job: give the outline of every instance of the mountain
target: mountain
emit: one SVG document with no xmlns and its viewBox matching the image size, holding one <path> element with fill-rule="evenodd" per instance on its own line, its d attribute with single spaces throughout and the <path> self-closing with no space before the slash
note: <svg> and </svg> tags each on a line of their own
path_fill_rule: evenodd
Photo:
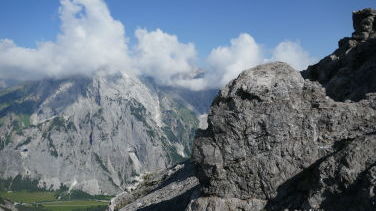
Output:
<svg viewBox="0 0 376 211">
<path fill-rule="evenodd" d="M 177 167 L 171 174 L 157 172 L 136 187 L 135 191 L 118 196 L 112 200 L 111 209 L 124 207 L 120 210 L 166 210 L 170 209 L 191 211 L 206 210 L 376 210 L 376 97 L 376 65 L 376 47 L 375 24 L 376 10 L 366 9 L 353 13 L 354 27 L 355 31 L 351 37 L 342 39 L 339 43 L 339 48 L 331 55 L 300 73 L 285 63 L 277 62 L 261 65 L 244 71 L 221 90 L 213 102 L 208 117 L 208 129 L 198 131 L 193 146 L 191 161 Z M 170 194 L 173 186 L 180 188 Z"/>
<path fill-rule="evenodd" d="M 18 84 L 19 83 L 21 82 L 13 79 L 9 79 L 5 80 L 6 79 L 0 79 L 0 90 L 8 88 L 12 86 L 14 86 Z"/>
<path fill-rule="evenodd" d="M 199 123 L 198 116 L 200 112 L 185 99 L 179 95 L 170 96 L 171 88 L 148 84 L 134 76 L 123 73 L 109 74 L 98 72 L 94 77 L 77 76 L 61 79 L 49 79 L 38 81 L 20 83 L 0 91 L 0 167 L 1 187 L 12 190 L 17 188 L 54 190 L 61 189 L 77 189 L 92 194 L 115 194 L 131 188 L 141 179 L 143 174 L 165 168 L 189 158 L 193 138 Z"/>
</svg>

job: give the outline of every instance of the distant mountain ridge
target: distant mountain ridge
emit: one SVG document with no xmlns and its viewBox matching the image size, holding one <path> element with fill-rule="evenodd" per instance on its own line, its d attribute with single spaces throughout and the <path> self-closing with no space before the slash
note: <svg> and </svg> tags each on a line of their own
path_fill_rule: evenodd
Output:
<svg viewBox="0 0 376 211">
<path fill-rule="evenodd" d="M 163 169 L 185 159 L 189 158 L 193 137 L 199 122 L 197 118 L 199 112 L 185 100 L 177 95 L 172 97 L 168 93 L 168 88 L 147 84 L 135 77 L 124 73 L 110 74 L 99 72 L 93 77 L 78 76 L 62 79 L 50 79 L 23 83 L 4 89 L 0 91 L 0 157 L 0 177 L 4 180 L 19 175 L 27 179 L 38 180 L 39 186 L 48 190 L 59 189 L 62 185 L 70 188 L 77 189 L 93 194 L 115 194 L 124 190 L 140 179 L 145 172 Z"/>
</svg>

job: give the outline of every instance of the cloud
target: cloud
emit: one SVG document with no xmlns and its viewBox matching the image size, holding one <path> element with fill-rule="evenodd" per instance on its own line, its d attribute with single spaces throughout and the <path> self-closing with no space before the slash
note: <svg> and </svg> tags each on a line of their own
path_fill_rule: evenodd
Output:
<svg viewBox="0 0 376 211">
<path fill-rule="evenodd" d="M 191 80 L 197 68 L 195 65 L 196 55 L 196 51 L 195 46 L 191 43 L 181 43 L 175 35 L 171 35 L 164 32 L 159 29 L 150 32 L 144 29 L 138 29 L 135 33 L 138 42 L 134 50 L 134 59 L 135 65 L 140 72 L 141 73 L 153 77 L 158 83 L 166 85 L 175 85 L 190 86 L 187 80 Z"/>
<path fill-rule="evenodd" d="M 286 41 L 278 44 L 273 51 L 271 60 L 285 62 L 289 64 L 293 67 L 298 70 L 303 70 L 305 69 L 310 65 L 314 63 L 317 60 L 310 56 L 308 52 L 304 50 L 298 42 Z"/>
<path fill-rule="evenodd" d="M 240 73 L 244 70 L 254 66 L 262 63 L 264 59 L 263 56 L 261 47 L 257 44 L 253 37 L 248 34 L 244 33 L 239 35 L 239 37 L 231 40 L 230 42 L 230 46 L 223 46 L 213 49 L 209 55 L 207 60 L 209 67 L 209 71 L 207 77 L 208 84 L 212 87 L 221 87 L 233 79 Z"/>
<path fill-rule="evenodd" d="M 207 61 L 209 65 L 209 70 L 204 82 L 209 87 L 216 87 L 214 88 L 222 87 L 230 81 L 235 78 L 244 70 L 269 61 L 280 61 L 288 63 L 297 70 L 301 70 L 305 69 L 316 61 L 309 53 L 302 48 L 299 42 L 286 41 L 278 44 L 272 51 L 271 57 L 268 57 L 263 54 L 264 50 L 260 44 L 256 42 L 252 36 L 246 33 L 242 33 L 236 38 L 231 40 L 229 46 L 220 47 L 213 49 L 208 57 Z"/>
<path fill-rule="evenodd" d="M 0 62 L 1 76 L 5 78 L 31 79 L 46 76 L 50 76 L 54 77 L 75 74 L 90 74 L 101 68 L 110 67 L 109 69 L 122 69 L 127 68 L 130 63 L 128 55 L 124 28 L 121 22 L 117 21 L 112 18 L 106 5 L 102 0 L 61 0 L 61 6 L 59 11 L 62 24 L 60 33 L 57 37 L 56 42 L 45 42 L 39 43 L 36 49 L 24 48 L 16 46 L 14 42 L 10 40 L 0 40 Z"/>
<path fill-rule="evenodd" d="M 39 43 L 35 49 L 18 47 L 12 40 L 6 39 L 0 40 L 0 78 L 28 80 L 33 79 L 40 79 L 44 77 L 62 77 L 74 74 L 84 74 L 89 75 L 102 69 L 108 72 L 121 71 L 134 74 L 151 76 L 158 84 L 173 86 L 180 86 L 195 90 L 210 88 L 220 88 L 238 75 L 242 71 L 270 60 L 278 60 L 286 62 L 300 70 L 305 68 L 314 61 L 298 42 L 285 41 L 273 48 L 271 56 L 263 55 L 264 50 L 251 35 L 244 33 L 240 34 L 237 38 L 231 39 L 228 45 L 214 48 L 206 58 L 205 71 L 201 70 L 197 64 L 197 51 L 193 43 L 182 43 L 176 35 L 169 34 L 159 29 L 152 31 L 145 29 L 139 29 L 135 31 L 136 42 L 131 49 L 128 45 L 124 25 L 112 17 L 108 8 L 103 0 L 60 0 L 61 5 L 59 11 L 61 22 L 60 31 L 55 41 Z"/>
</svg>

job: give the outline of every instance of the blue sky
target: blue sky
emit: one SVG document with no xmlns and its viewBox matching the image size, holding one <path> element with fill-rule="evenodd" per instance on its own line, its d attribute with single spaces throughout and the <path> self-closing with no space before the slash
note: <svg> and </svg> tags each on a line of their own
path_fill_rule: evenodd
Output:
<svg viewBox="0 0 376 211">
<path fill-rule="evenodd" d="M 0 78 L 29 80 L 47 77 L 61 77 L 73 74 L 92 74 L 103 69 L 108 72 L 120 71 L 130 74 L 148 75 L 154 78 L 159 84 L 188 87 L 195 90 L 222 87 L 229 81 L 237 76 L 242 70 L 270 61 L 282 61 L 288 63 L 297 70 L 302 70 L 335 50 L 339 39 L 352 34 L 352 11 L 370 7 L 376 8 L 376 1 L 368 0 L 249 0 L 132 0 L 1 0 L 0 15 Z M 193 77 L 199 68 L 205 72 L 204 77 L 198 79 Z"/>
<path fill-rule="evenodd" d="M 352 33 L 351 16 L 351 11 L 369 7 L 376 8 L 376 1 L 372 0 L 269 0 L 262 1 L 240 0 L 233 1 L 227 0 L 183 0 L 179 1 L 163 0 L 105 0 L 114 18 L 119 20 L 125 25 L 127 35 L 132 40 L 134 30 L 139 27 L 152 30 L 158 28 L 170 33 L 175 34 L 184 42 L 194 42 L 201 57 L 207 55 L 211 49 L 219 45 L 225 45 L 230 38 L 236 37 L 239 33 L 246 32 L 252 35 L 256 40 L 267 48 L 271 48 L 279 42 L 286 40 L 300 41 L 301 45 L 314 57 L 321 58 L 335 49 L 339 39 Z M 59 28 L 58 8 L 59 0 L 1 0 L 0 15 L 0 38 L 8 38 L 14 40 L 17 44 L 27 47 L 33 46 L 39 41 L 54 40 Z"/>
</svg>

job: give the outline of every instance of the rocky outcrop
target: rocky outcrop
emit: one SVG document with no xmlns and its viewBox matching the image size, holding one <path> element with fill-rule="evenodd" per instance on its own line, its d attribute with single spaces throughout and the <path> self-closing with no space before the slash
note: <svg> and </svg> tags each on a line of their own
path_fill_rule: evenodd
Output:
<svg viewBox="0 0 376 211">
<path fill-rule="evenodd" d="M 352 37 L 346 37 L 339 41 L 339 48 L 330 55 L 321 60 L 320 62 L 310 67 L 305 71 L 303 73 L 304 77 L 319 82 L 325 87 L 327 95 L 335 100 L 342 101 L 348 100 L 357 101 L 364 99 L 366 94 L 376 92 L 376 84 L 372 79 L 376 77 L 376 10 L 372 9 L 366 9 L 352 13 L 355 32 L 353 33 Z"/>
<path fill-rule="evenodd" d="M 198 179 L 194 176 L 194 166 L 190 161 L 186 161 L 171 168 L 159 171 L 144 175 L 142 182 L 136 186 L 134 190 L 130 190 L 129 192 L 125 192 L 112 199 L 109 208 L 110 211 L 115 210 L 122 210 L 126 211 L 139 210 L 184 210 L 192 199 L 200 194 Z"/>
<path fill-rule="evenodd" d="M 16 211 L 18 210 L 13 203 L 7 200 L 3 199 L 0 196 L 0 211 Z"/>
<path fill-rule="evenodd" d="M 359 40 L 365 40 L 369 38 L 376 38 L 376 23 L 375 25 L 376 18 L 375 20 L 376 14 L 376 10 L 369 8 L 354 12 L 353 13 L 353 26 L 355 30 L 355 31 L 352 36 L 354 39 Z"/>
<path fill-rule="evenodd" d="M 254 210 L 313 209 L 336 210 L 376 210 L 375 183 L 376 179 L 375 170 L 376 162 L 375 156 L 376 94 L 376 46 L 374 25 L 375 10 L 366 9 L 353 14 L 355 32 L 351 38 L 345 38 L 340 41 L 338 50 L 300 74 L 284 63 L 273 63 L 259 66 L 243 72 L 240 76 L 225 87 L 214 101 L 208 119 L 209 126 L 207 130 L 201 131 L 195 141 L 192 158 L 198 165 L 198 177 L 202 186 L 203 196 L 191 202 L 188 210 L 216 209 L 221 210 Z M 224 203 L 232 206 L 223 207 Z"/>
<path fill-rule="evenodd" d="M 325 90 L 319 83 L 303 79 L 300 73 L 283 63 L 277 62 L 256 67 L 245 71 L 223 89 L 214 101 L 208 119 L 209 127 L 205 130 L 199 131 L 194 145 L 192 158 L 197 169 L 196 174 L 200 182 L 201 189 L 194 192 L 186 191 L 178 185 L 171 189 L 156 188 L 146 194 L 137 194 L 142 188 L 138 188 L 130 195 L 139 195 L 125 206 L 124 210 L 166 210 L 163 208 L 177 206 L 173 203 L 179 196 L 184 195 L 184 201 L 191 200 L 186 207 L 175 207 L 175 210 L 263 210 L 306 209 L 343 210 L 350 208 L 356 210 L 371 210 L 375 208 L 375 195 L 374 190 L 376 178 L 375 172 L 376 160 L 374 156 L 376 149 L 376 140 L 374 134 L 376 130 L 376 111 L 375 102 L 372 97 L 353 103 L 336 102 L 325 95 Z M 184 184 L 189 183 L 189 179 L 172 175 L 169 180 Z M 167 197 L 170 193 L 178 190 L 176 198 Z"/>
<path fill-rule="evenodd" d="M 342 157 L 337 159 L 336 154 L 344 156 L 349 149 L 355 147 L 367 162 L 369 166 L 375 165 L 371 158 L 374 153 L 373 149 L 348 145 L 376 131 L 376 110 L 371 101 L 365 100 L 355 103 L 348 103 L 336 102 L 326 96 L 325 91 L 319 83 L 306 80 L 295 70 L 283 63 L 270 63 L 245 71 L 236 79 L 226 86 L 214 101 L 208 118 L 209 128 L 198 135 L 194 147 L 192 157 L 199 167 L 198 176 L 203 187 L 203 195 L 221 198 L 228 201 L 240 200 L 242 204 L 247 204 L 249 210 L 260 210 L 260 204 L 264 204 L 267 209 L 278 210 L 286 208 L 306 209 L 311 208 L 324 208 L 326 186 L 322 187 L 324 193 L 319 195 L 311 185 L 311 180 L 322 181 L 318 178 L 306 178 L 306 171 L 317 171 L 316 175 L 323 176 L 318 166 L 328 163 L 342 162 Z M 348 187 L 352 185 L 361 173 L 367 168 L 366 161 L 358 161 L 356 156 L 349 156 L 350 163 L 359 169 L 357 173 L 353 172 L 353 180 L 349 182 Z M 211 204 L 204 197 L 192 203 Z M 327 175 L 335 181 L 338 175 Z M 334 156 L 336 161 L 327 161 Z M 333 192 L 340 191 L 333 186 Z M 311 197 L 315 198 L 316 202 L 310 201 Z M 374 140 L 370 135 L 370 143 Z M 339 179 L 339 183 L 345 182 Z"/>
<path fill-rule="evenodd" d="M 338 210 L 375 210 L 376 206 L 375 188 L 376 184 L 376 159 L 375 155 L 376 149 L 376 138 L 375 134 L 365 135 L 349 141 L 339 150 L 334 152 L 327 156 L 322 158 L 309 168 L 305 169 L 290 181 L 280 188 L 282 194 L 270 201 L 267 208 L 274 210 L 278 210 L 282 208 L 309 209 Z"/>
<path fill-rule="evenodd" d="M 206 130 L 198 130 L 194 144 L 192 158 L 201 187 L 200 192 L 190 193 L 191 202 L 184 208 L 175 209 L 192 211 L 207 210 L 376 210 L 376 99 L 375 32 L 373 22 L 376 10 L 367 9 L 353 13 L 355 31 L 352 37 L 340 41 L 338 50 L 315 65 L 300 73 L 284 63 L 278 62 L 261 65 L 245 71 L 223 88 L 213 102 L 208 117 L 208 126 Z"/>
</svg>

